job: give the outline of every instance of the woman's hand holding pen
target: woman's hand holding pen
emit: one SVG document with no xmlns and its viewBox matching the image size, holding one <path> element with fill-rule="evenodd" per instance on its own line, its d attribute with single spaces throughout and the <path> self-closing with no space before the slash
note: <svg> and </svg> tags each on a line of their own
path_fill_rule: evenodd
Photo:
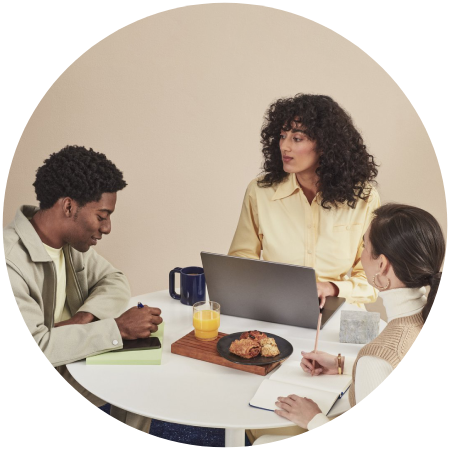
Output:
<svg viewBox="0 0 450 450">
<path fill-rule="evenodd" d="M 338 375 L 338 357 L 321 351 L 307 353 L 302 351 L 303 357 L 300 364 L 301 368 L 306 372 L 312 375 L 318 375 L 322 374 L 331 375 Z M 342 356 L 342 367 L 344 364 L 345 358 L 346 357 Z M 315 369 L 313 369 L 313 361 L 315 361 Z"/>
</svg>

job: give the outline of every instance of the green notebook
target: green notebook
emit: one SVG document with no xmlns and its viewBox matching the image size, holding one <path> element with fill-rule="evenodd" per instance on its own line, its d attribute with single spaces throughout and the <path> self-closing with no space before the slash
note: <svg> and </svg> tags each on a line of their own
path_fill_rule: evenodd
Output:
<svg viewBox="0 0 450 450">
<path fill-rule="evenodd" d="M 89 365 L 160 365 L 161 363 L 164 328 L 164 322 L 158 326 L 158 330 L 156 333 L 152 333 L 152 337 L 158 337 L 161 343 L 161 348 L 159 349 L 118 352 L 113 351 L 86 358 L 86 364 Z"/>
</svg>

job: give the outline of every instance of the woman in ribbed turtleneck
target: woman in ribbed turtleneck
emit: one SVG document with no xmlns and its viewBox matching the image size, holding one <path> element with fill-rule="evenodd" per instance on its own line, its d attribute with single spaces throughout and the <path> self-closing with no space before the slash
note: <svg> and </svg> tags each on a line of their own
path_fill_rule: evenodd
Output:
<svg viewBox="0 0 450 450">
<path fill-rule="evenodd" d="M 427 301 L 426 295 L 426 290 L 423 286 L 422 288 L 398 288 L 384 291 L 380 291 L 379 296 L 383 301 L 386 310 L 388 323 L 394 320 L 407 317 L 411 320 L 414 319 L 411 325 L 417 324 L 421 328 L 423 323 L 421 315 L 421 312 Z M 380 384 L 392 372 L 393 368 L 391 364 L 384 359 L 374 356 L 367 355 L 360 358 L 357 365 L 356 373 L 359 383 L 355 384 L 355 391 L 356 403 L 362 400 Z M 404 321 L 396 321 L 402 324 Z"/>
<path fill-rule="evenodd" d="M 388 324 L 376 339 L 362 348 L 358 355 L 351 372 L 353 381 L 349 394 L 351 406 L 361 401 L 386 379 L 399 363 L 411 346 L 420 331 L 433 303 L 439 284 L 445 249 L 444 237 L 436 219 L 424 210 L 414 207 L 404 205 L 388 204 L 375 210 L 373 220 L 364 237 L 364 249 L 361 260 L 369 282 L 377 289 L 387 312 Z M 293 395 L 278 398 L 276 413 L 309 430 L 321 425 L 329 420 L 312 400 Z M 314 375 L 327 374 L 338 374 L 338 357 L 323 352 L 311 353 L 303 353 L 301 365 L 304 371 Z M 425 286 L 430 286 L 430 291 L 427 297 Z M 345 373 L 349 373 L 350 368 L 344 366 Z M 315 360 L 315 370 L 311 363 Z"/>
<path fill-rule="evenodd" d="M 350 398 L 352 406 L 362 400 L 387 378 L 412 344 L 423 325 L 422 310 L 427 301 L 425 288 L 409 288 L 401 287 L 379 292 L 379 294 L 386 309 L 388 325 L 383 333 L 369 346 L 365 346 L 359 354 L 355 364 L 354 382 L 352 385 Z M 307 429 L 310 430 L 330 421 L 325 415 L 317 410 L 315 415 L 307 424 Z M 321 363 L 322 367 L 327 364 L 332 371 L 336 357 L 323 353 L 316 360 L 316 368 Z M 306 365 L 316 357 L 312 353 L 303 353 L 306 371 L 310 372 Z M 312 401 L 305 400 L 313 413 L 315 409 Z M 408 348 L 398 348 L 401 338 Z M 391 351 L 389 355 L 382 354 L 387 347 Z M 346 373 L 352 373 L 352 368 L 344 367 Z M 320 374 L 323 369 L 317 368 L 316 374 Z M 382 355 L 375 355 L 373 350 L 377 350 Z M 298 404 L 298 408 L 304 409 L 304 405 Z M 372 350 L 369 354 L 364 354 L 368 350 Z M 404 337 L 408 338 L 406 343 Z"/>
</svg>

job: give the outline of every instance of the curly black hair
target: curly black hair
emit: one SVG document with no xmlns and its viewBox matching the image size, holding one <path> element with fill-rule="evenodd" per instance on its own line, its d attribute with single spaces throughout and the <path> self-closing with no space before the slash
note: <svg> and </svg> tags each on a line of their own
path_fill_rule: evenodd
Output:
<svg viewBox="0 0 450 450">
<path fill-rule="evenodd" d="M 50 209 L 60 197 L 70 197 L 78 202 L 80 206 L 93 201 L 99 201 L 103 193 L 113 193 L 123 189 L 127 184 L 123 178 L 122 172 L 103 154 L 81 146 L 67 146 L 58 152 L 51 154 L 49 158 L 45 160 L 43 165 L 37 169 L 35 182 L 33 184 L 41 210 Z"/>
<path fill-rule="evenodd" d="M 298 94 L 291 98 L 282 98 L 271 104 L 265 114 L 261 135 L 262 152 L 264 156 L 264 160 L 262 177 L 258 182 L 259 187 L 269 187 L 284 180 L 288 175 L 283 169 L 283 165 L 279 143 L 281 130 L 289 131 L 295 123 L 300 125 L 301 129 L 310 139 L 316 143 L 316 151 L 319 155 L 319 166 L 316 171 L 319 178 L 318 186 L 321 197 L 321 206 L 327 209 L 347 203 L 351 208 L 355 207 L 359 198 L 365 200 L 370 196 L 371 187 L 378 172 L 374 157 L 368 153 L 361 136 L 353 124 L 351 117 L 330 97 L 323 95 Z"/>
</svg>

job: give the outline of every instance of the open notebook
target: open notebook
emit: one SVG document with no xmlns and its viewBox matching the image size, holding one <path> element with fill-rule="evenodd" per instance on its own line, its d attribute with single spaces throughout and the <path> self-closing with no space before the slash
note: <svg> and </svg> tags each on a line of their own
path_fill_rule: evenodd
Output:
<svg viewBox="0 0 450 450">
<path fill-rule="evenodd" d="M 350 374 L 345 373 L 342 375 L 322 375 L 313 377 L 301 369 L 299 361 L 287 361 L 267 379 L 262 382 L 253 398 L 249 402 L 250 406 L 262 409 L 273 411 L 276 409 L 275 403 L 280 396 L 286 397 L 292 394 L 309 398 L 318 404 L 319 407 L 324 414 L 328 413 L 336 401 L 346 392 L 350 385 L 352 379 Z M 353 362 L 346 358 L 345 365 L 345 369 L 353 367 Z"/>
<path fill-rule="evenodd" d="M 158 326 L 158 330 L 156 333 L 152 333 L 152 336 L 158 337 L 161 343 L 161 349 L 141 350 L 127 351 L 123 352 L 117 351 L 112 351 L 93 356 L 86 358 L 86 364 L 89 365 L 160 365 L 161 363 L 163 343 L 164 328 L 165 322 L 163 322 Z"/>
</svg>

